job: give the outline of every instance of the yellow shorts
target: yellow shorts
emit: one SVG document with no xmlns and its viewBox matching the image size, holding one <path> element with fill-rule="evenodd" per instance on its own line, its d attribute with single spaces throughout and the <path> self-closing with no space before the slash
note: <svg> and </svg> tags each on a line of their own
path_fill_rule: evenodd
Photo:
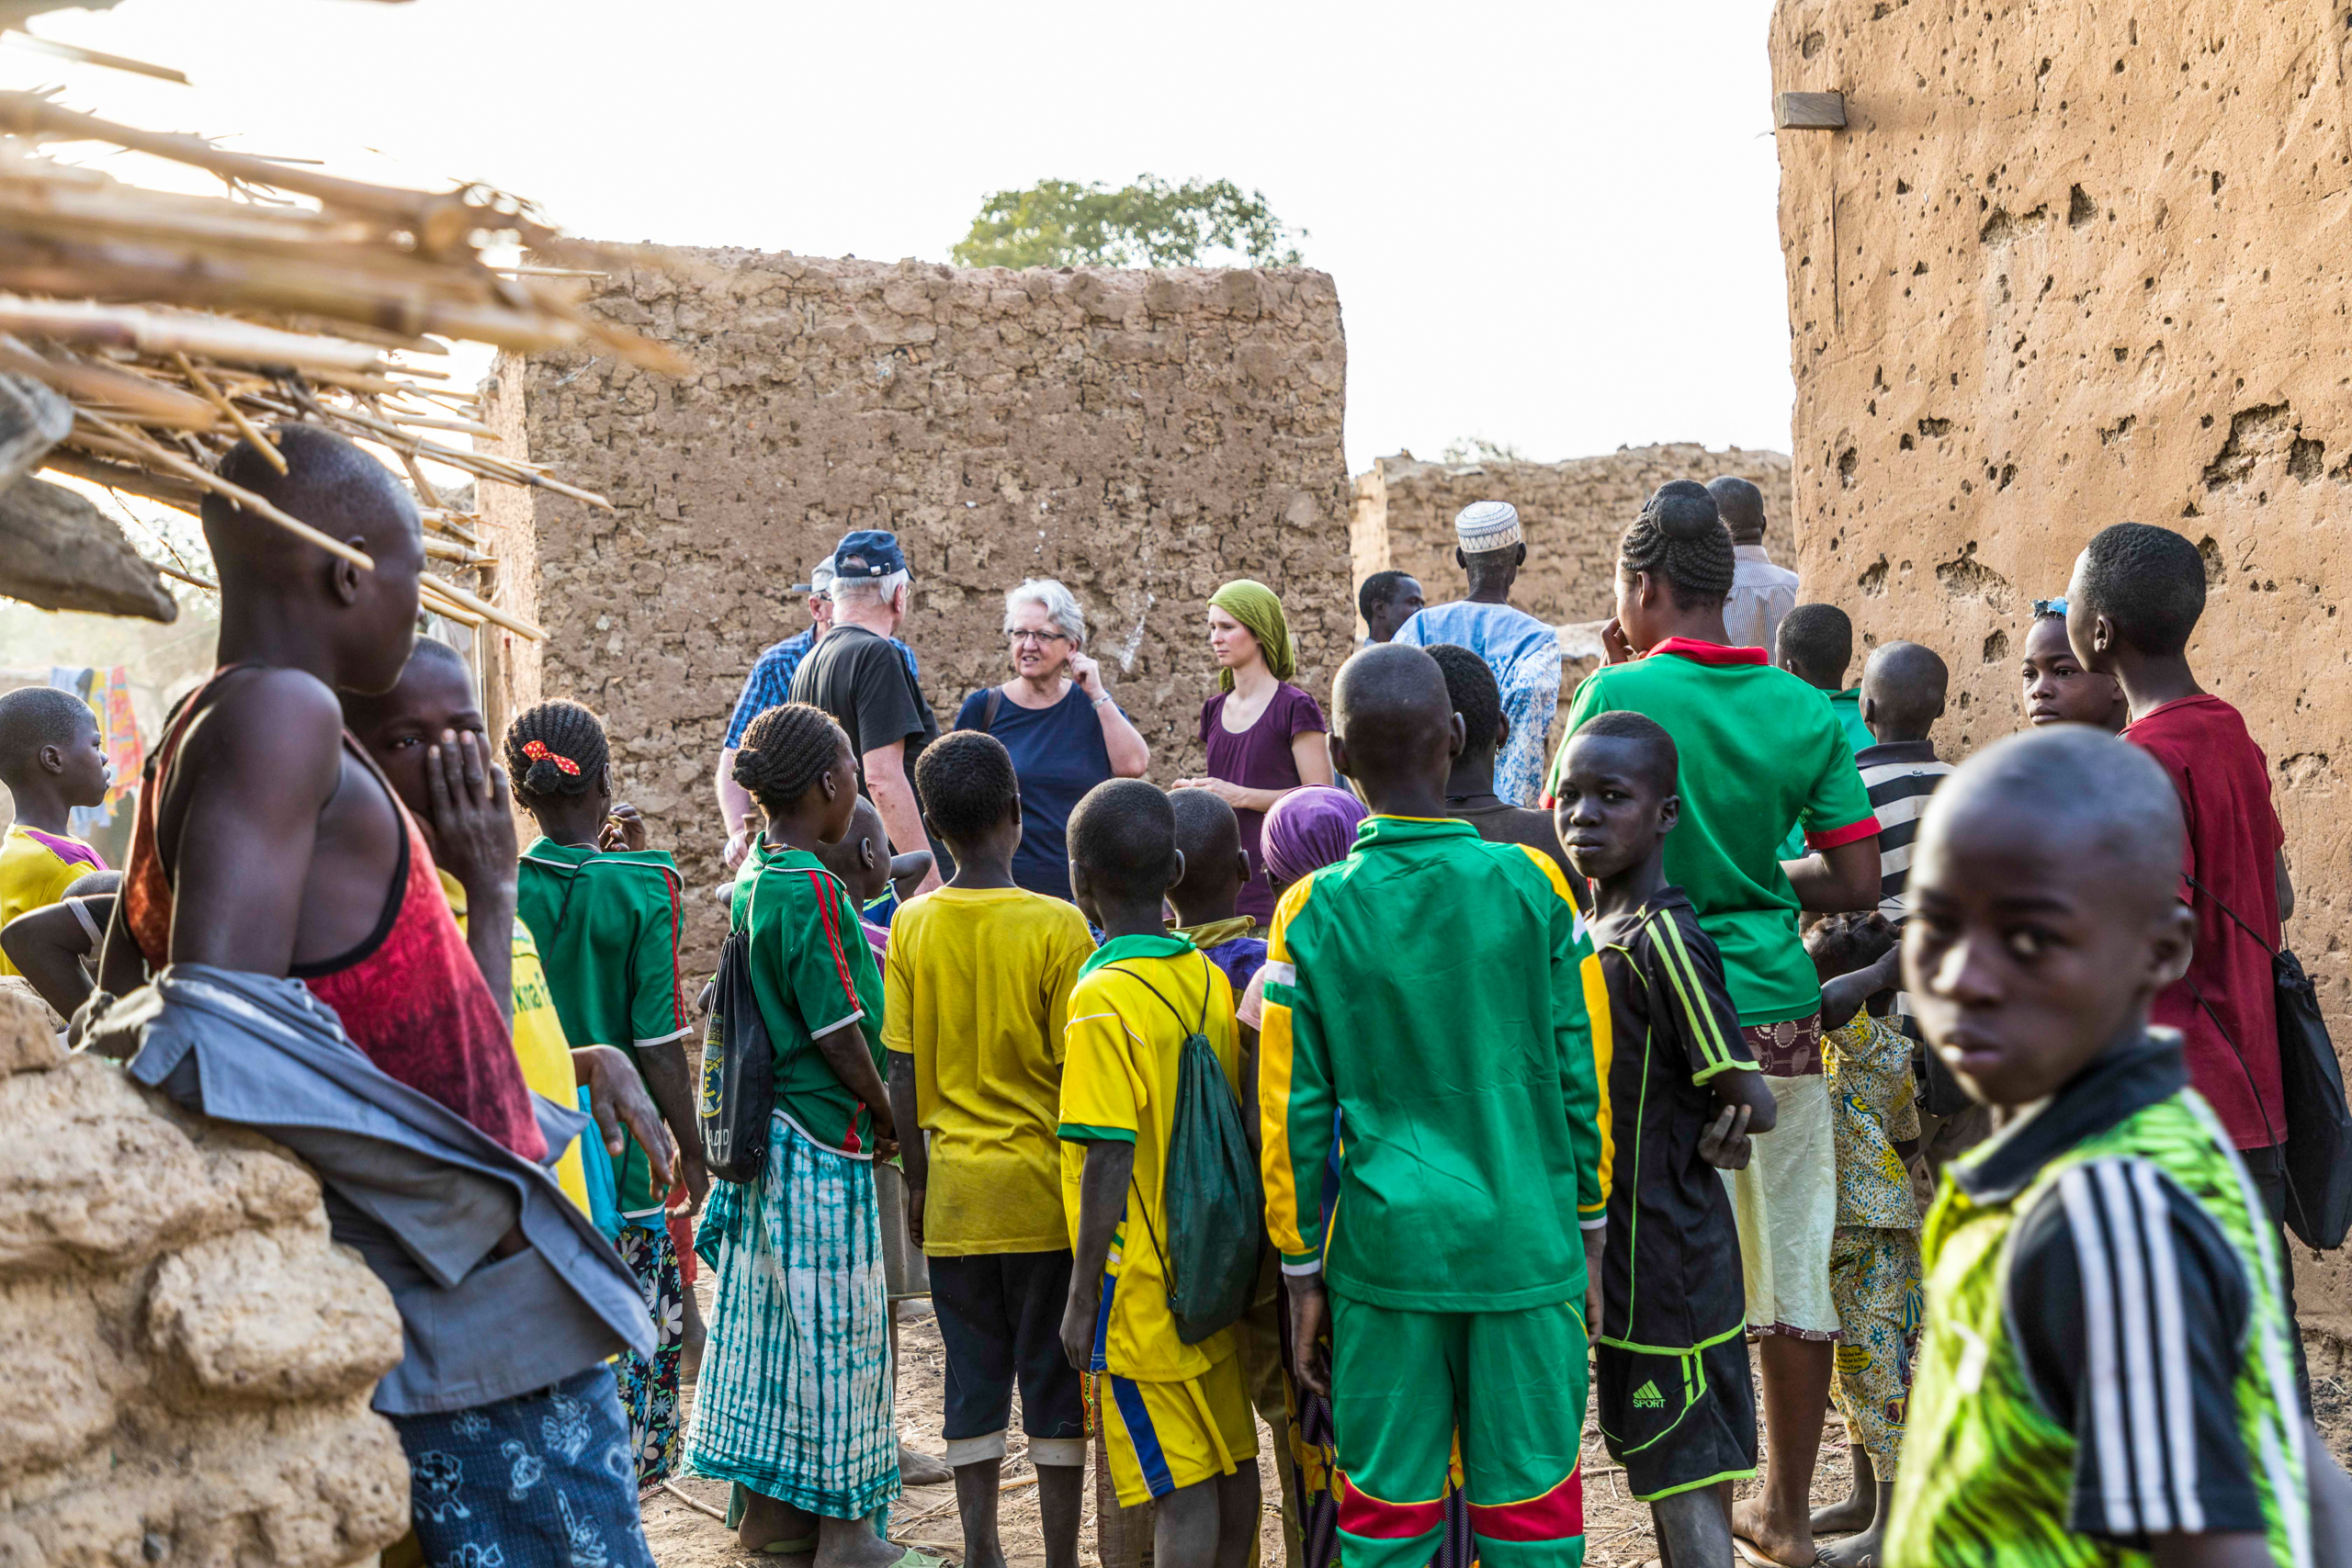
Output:
<svg viewBox="0 0 2352 1568">
<path fill-rule="evenodd" d="M 1229 1354 L 1195 1379 L 1173 1382 L 1142 1382 L 1102 1371 L 1087 1377 L 1091 1421 L 1102 1446 L 1120 1505 L 1129 1506 L 1235 1471 L 1242 1464 L 1254 1461 L 1257 1449 L 1256 1428 L 1238 1354 Z"/>
</svg>

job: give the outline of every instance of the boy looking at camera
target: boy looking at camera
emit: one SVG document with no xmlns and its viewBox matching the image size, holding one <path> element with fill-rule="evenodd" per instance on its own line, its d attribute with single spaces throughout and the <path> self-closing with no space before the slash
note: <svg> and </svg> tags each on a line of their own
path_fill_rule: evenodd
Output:
<svg viewBox="0 0 2352 1568">
<path fill-rule="evenodd" d="M 2001 740 L 1958 768 L 1928 809 L 1911 870 L 1903 964 L 1917 1021 L 1971 1097 L 2013 1113 L 2002 1134 L 1950 1167 L 1923 1236 L 1929 1325 L 1918 1359 L 1885 1559 L 1892 1568 L 1941 1568 L 1983 1562 L 2225 1564 L 2343 1561 L 2347 1483 L 2300 1409 L 2272 1227 L 2222 1121 L 2190 1085 L 2178 1034 L 2149 1026 L 2152 1001 L 2188 968 L 2196 918 L 2177 897 L 2183 815 L 2165 771 L 2129 742 L 2068 725 Z"/>
<path fill-rule="evenodd" d="M 1718 1568 L 1733 1560 L 1729 1483 L 1755 1473 L 1756 1418 L 1745 1336 L 1746 1307 L 1732 1202 L 1718 1171 L 1747 1164 L 1749 1135 L 1772 1130 L 1777 1104 L 1745 1043 L 1716 947 L 1699 924 L 1687 895 L 1666 881 L 1662 846 L 1679 818 L 1676 747 L 1662 726 L 1638 714 L 1608 711 L 1589 720 L 1569 739 L 1555 787 L 1558 836 L 1573 868 L 1594 884 L 1594 930 L 1611 1010 L 1608 1092 L 1616 1155 L 1602 1269 L 1602 1314 L 1596 1329 L 1599 1420 L 1611 1457 L 1625 1466 L 1629 1492 L 1650 1506 L 1667 1568 Z"/>
</svg>

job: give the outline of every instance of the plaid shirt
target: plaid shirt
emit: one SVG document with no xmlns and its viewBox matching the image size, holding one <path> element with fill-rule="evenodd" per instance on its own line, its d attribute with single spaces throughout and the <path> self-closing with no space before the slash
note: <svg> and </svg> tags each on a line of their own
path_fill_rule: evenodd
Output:
<svg viewBox="0 0 2352 1568">
<path fill-rule="evenodd" d="M 787 703 L 797 668 L 813 646 L 813 627 L 764 649 L 751 670 L 730 720 L 724 745 L 727 750 L 739 749 L 744 733 L 752 720 L 766 709 Z M 907 645 L 893 637 L 890 642 L 901 652 L 910 674 L 919 675 L 916 657 Z"/>
</svg>

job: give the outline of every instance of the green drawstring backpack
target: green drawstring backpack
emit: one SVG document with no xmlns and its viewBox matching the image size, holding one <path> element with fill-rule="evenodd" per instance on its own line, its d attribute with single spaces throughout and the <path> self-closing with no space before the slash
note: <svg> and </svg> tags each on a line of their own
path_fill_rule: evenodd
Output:
<svg viewBox="0 0 2352 1568">
<path fill-rule="evenodd" d="M 1247 1134 L 1241 1107 L 1205 1034 L 1206 1010 L 1215 987 L 1204 974 L 1203 1013 L 1180 1047 L 1178 1089 L 1162 1184 L 1170 1230 L 1163 1251 L 1146 1206 L 1137 1201 L 1166 1280 L 1170 1314 L 1182 1342 L 1193 1345 L 1238 1321 L 1251 1305 L 1260 1263 L 1263 1226 L 1262 1182 Z M 1183 1029 L 1182 1015 L 1142 976 L 1114 964 L 1108 966 L 1145 986 Z"/>
</svg>

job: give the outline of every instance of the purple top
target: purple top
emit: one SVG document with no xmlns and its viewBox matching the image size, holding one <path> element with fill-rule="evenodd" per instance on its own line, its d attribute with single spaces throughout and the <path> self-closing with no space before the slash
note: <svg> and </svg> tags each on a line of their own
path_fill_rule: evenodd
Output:
<svg viewBox="0 0 2352 1568">
<path fill-rule="evenodd" d="M 1199 734 L 1206 750 L 1207 775 L 1252 789 L 1289 790 L 1303 784 L 1292 750 L 1293 738 L 1301 733 L 1327 733 L 1329 727 L 1317 702 L 1303 690 L 1283 682 L 1252 728 L 1239 734 L 1227 732 L 1220 716 L 1228 694 L 1215 695 L 1204 705 Z M 1236 811 L 1251 874 L 1237 898 L 1236 912 L 1254 916 L 1263 924 L 1270 923 L 1275 903 L 1260 852 L 1264 813 L 1254 810 Z"/>
</svg>

